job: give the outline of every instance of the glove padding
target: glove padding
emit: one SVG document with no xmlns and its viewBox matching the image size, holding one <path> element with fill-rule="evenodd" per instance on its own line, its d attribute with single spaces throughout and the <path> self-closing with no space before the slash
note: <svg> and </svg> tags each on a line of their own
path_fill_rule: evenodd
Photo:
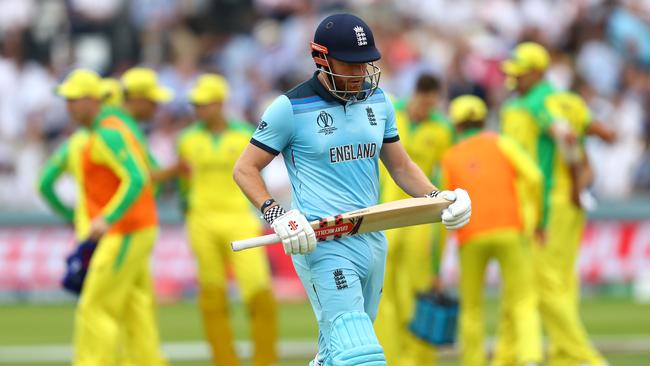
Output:
<svg viewBox="0 0 650 366">
<path fill-rule="evenodd" d="M 462 189 L 456 189 L 453 191 L 443 191 L 438 194 L 439 197 L 442 197 L 448 200 L 454 201 L 450 206 L 442 211 L 442 222 L 446 228 L 452 230 L 461 228 L 469 222 L 471 214 L 471 201 L 467 192 Z"/>
<path fill-rule="evenodd" d="M 286 255 L 305 254 L 312 252 L 316 248 L 317 240 L 313 229 L 303 214 L 301 214 L 298 210 L 294 209 L 287 212 L 273 221 L 271 227 L 281 239 L 283 244 L 284 250 Z"/>
</svg>

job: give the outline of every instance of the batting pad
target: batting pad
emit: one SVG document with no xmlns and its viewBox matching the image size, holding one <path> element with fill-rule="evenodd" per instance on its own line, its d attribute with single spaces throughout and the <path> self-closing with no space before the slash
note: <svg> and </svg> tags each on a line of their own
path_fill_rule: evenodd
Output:
<svg viewBox="0 0 650 366">
<path fill-rule="evenodd" d="M 342 313 L 332 324 L 330 339 L 330 356 L 324 366 L 387 366 L 383 350 L 375 335 L 372 323 L 368 315 L 364 312 L 357 312 Z"/>
</svg>

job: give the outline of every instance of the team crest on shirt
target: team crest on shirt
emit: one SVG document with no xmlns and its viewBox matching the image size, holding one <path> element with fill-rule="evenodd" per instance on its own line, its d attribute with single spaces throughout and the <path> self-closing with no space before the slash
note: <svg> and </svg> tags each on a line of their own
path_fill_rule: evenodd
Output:
<svg viewBox="0 0 650 366">
<path fill-rule="evenodd" d="M 334 122 L 333 117 L 328 113 L 322 110 L 317 117 L 316 122 L 320 129 L 317 133 L 321 133 L 325 135 L 329 135 L 333 133 L 337 128 L 333 126 Z"/>
<path fill-rule="evenodd" d="M 376 118 L 374 112 L 371 107 L 367 107 L 366 109 L 368 121 L 371 126 L 375 126 L 377 125 Z"/>
</svg>

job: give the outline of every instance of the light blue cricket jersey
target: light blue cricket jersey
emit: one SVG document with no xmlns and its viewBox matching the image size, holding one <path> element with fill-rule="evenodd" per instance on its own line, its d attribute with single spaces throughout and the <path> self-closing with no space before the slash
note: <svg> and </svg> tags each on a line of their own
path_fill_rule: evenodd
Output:
<svg viewBox="0 0 650 366">
<path fill-rule="evenodd" d="M 275 100 L 266 110 L 259 125 L 250 142 L 275 156 L 282 152 L 292 186 L 292 205 L 311 220 L 362 208 L 377 204 L 379 192 L 379 176 L 378 161 L 382 144 L 399 141 L 393 106 L 386 94 L 380 88 L 366 101 L 345 104 L 331 95 L 315 76 L 304 82 Z"/>
</svg>

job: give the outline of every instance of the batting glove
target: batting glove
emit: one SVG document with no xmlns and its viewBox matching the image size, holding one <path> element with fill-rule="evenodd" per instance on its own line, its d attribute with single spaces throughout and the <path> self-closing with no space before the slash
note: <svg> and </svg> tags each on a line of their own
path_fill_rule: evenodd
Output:
<svg viewBox="0 0 650 366">
<path fill-rule="evenodd" d="M 305 216 L 295 209 L 283 214 L 272 221 L 271 226 L 274 231 L 281 238 L 286 255 L 305 254 L 312 252 L 316 248 L 317 240 L 313 229 L 307 220 Z"/>
<path fill-rule="evenodd" d="M 469 222 L 471 214 L 471 201 L 467 192 L 462 189 L 456 189 L 452 191 L 445 190 L 438 193 L 434 196 L 442 197 L 453 202 L 450 206 L 442 211 L 442 221 L 446 228 L 452 230 L 461 228 Z"/>
</svg>

